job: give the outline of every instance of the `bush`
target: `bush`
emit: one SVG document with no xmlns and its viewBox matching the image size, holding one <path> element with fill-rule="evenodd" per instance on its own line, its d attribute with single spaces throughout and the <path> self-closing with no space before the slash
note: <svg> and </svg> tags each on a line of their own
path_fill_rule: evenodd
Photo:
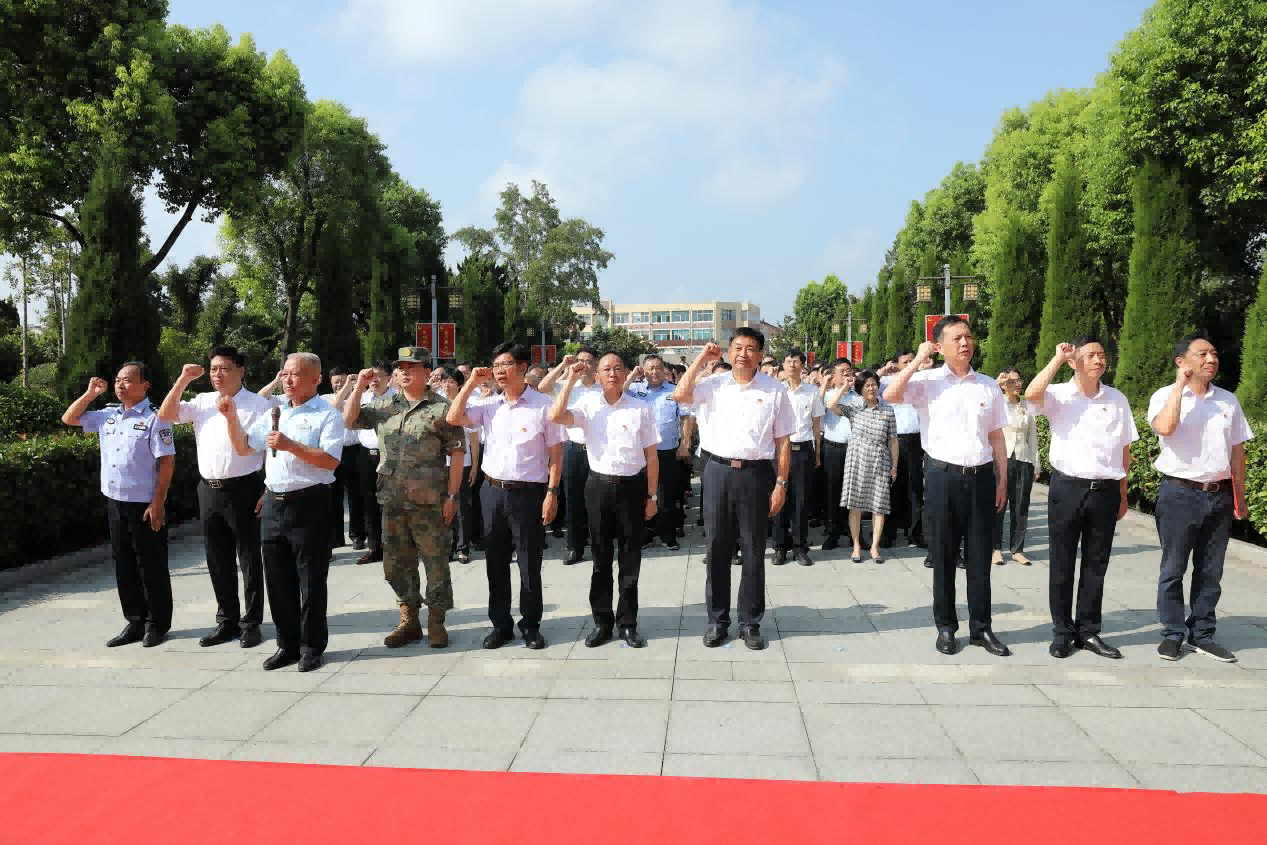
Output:
<svg viewBox="0 0 1267 845">
<path fill-rule="evenodd" d="M 17 439 L 26 439 L 31 436 L 61 432 L 65 428 L 60 421 L 63 408 L 58 400 L 43 392 L 24 388 L 16 384 L 0 384 L 0 442 Z"/>
<path fill-rule="evenodd" d="M 65 432 L 0 445 L 0 569 L 16 567 L 102 542 L 108 535 L 104 497 L 100 492 L 100 460 L 97 436 Z M 169 524 L 196 515 L 198 474 L 192 426 L 176 426 L 176 464 L 166 509 Z"/>
</svg>

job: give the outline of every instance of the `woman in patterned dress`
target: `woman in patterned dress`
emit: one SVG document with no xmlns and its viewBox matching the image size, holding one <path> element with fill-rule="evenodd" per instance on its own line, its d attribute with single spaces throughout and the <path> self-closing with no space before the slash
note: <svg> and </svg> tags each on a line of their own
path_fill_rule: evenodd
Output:
<svg viewBox="0 0 1267 845">
<path fill-rule="evenodd" d="M 1007 472 L 1008 482 L 1007 509 L 1010 513 L 1009 528 L 1009 545 L 1013 562 L 1028 566 L 1032 561 L 1023 553 L 1032 485 L 1039 475 L 1038 444 L 1035 413 L 1032 407 L 1021 397 L 1022 385 L 1020 374 L 1014 367 L 1004 368 L 996 379 L 1006 398 L 1008 422 L 1003 430 L 1008 463 Z M 1002 566 L 1004 512 L 997 512 L 995 520 L 993 564 Z"/>
<path fill-rule="evenodd" d="M 840 506 L 850 511 L 849 517 L 854 546 L 851 560 L 861 563 L 861 513 L 865 510 L 872 512 L 872 540 L 870 555 L 877 564 L 884 561 L 878 544 L 883 532 L 884 518 L 891 511 L 890 494 L 892 481 L 896 478 L 898 450 L 894 409 L 879 399 L 879 378 L 874 371 L 868 370 L 857 375 L 852 393 L 842 389 L 832 394 L 834 411 L 850 419 L 851 436 L 844 466 Z"/>
</svg>

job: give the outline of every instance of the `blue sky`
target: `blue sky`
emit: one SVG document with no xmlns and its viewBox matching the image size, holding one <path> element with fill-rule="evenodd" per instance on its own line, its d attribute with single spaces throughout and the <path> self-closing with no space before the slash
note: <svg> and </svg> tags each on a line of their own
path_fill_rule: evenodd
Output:
<svg viewBox="0 0 1267 845">
<path fill-rule="evenodd" d="M 195 27 L 220 22 L 234 35 L 249 31 L 266 53 L 283 48 L 299 66 L 310 98 L 342 100 L 384 140 L 396 171 L 441 201 L 447 229 L 488 224 L 505 182 L 546 181 L 565 216 L 578 215 L 603 228 L 616 259 L 599 278 L 602 296 L 620 301 L 752 299 L 772 323 L 782 319 L 804 282 L 835 272 L 857 293 L 872 281 L 911 201 L 935 186 L 957 160 L 977 161 L 1004 109 L 1040 98 L 1048 89 L 1090 86 L 1117 44 L 1150 4 L 1139 0 L 1069 0 L 1062 4 L 1018 2 L 845 2 L 745 3 L 722 0 L 502 0 L 171 0 L 170 20 Z M 201 224 L 188 229 L 171 254 L 176 262 L 216 250 L 214 226 Z M 160 243 L 168 224 L 152 199 L 147 205 L 152 240 Z"/>
</svg>

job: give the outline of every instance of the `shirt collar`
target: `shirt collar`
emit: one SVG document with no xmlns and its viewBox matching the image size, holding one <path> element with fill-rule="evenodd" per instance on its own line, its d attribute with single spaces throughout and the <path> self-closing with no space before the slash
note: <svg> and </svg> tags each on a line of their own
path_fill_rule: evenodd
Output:
<svg viewBox="0 0 1267 845">
<path fill-rule="evenodd" d="M 948 380 L 952 380 L 959 382 L 967 381 L 973 378 L 976 374 L 974 369 L 970 366 L 967 373 L 964 377 L 960 378 L 954 375 L 953 371 L 949 368 L 948 364 L 943 364 L 941 368 L 942 377 Z"/>
<path fill-rule="evenodd" d="M 1196 394 L 1189 385 L 1184 385 L 1184 393 L 1197 398 L 1206 399 L 1212 398 L 1215 392 L 1216 388 L 1212 382 L 1207 385 L 1207 391 L 1202 394 Z"/>
<path fill-rule="evenodd" d="M 130 409 L 123 409 L 123 415 L 135 414 L 141 416 L 146 416 L 150 411 L 151 405 L 148 395 Z"/>
<path fill-rule="evenodd" d="M 1096 400 L 1100 399 L 1104 396 L 1106 386 L 1101 380 L 1099 383 L 1097 393 L 1088 398 L 1081 390 L 1078 384 L 1075 376 L 1067 382 L 1068 388 L 1074 396 L 1081 398 L 1086 398 L 1090 400 Z"/>
</svg>

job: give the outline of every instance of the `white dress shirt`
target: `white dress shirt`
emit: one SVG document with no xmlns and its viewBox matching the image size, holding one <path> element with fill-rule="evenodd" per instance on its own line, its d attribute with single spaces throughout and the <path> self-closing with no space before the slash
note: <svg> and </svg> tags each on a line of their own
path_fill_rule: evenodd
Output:
<svg viewBox="0 0 1267 845">
<path fill-rule="evenodd" d="M 355 435 L 360 445 L 369 450 L 378 450 L 380 445 L 376 431 L 372 429 L 355 429 Z M 364 407 L 372 402 L 395 395 L 398 390 L 394 387 L 389 387 L 380 395 L 375 393 L 371 390 L 367 390 L 362 393 L 359 406 Z"/>
<path fill-rule="evenodd" d="M 775 439 L 792 435 L 796 429 L 796 421 L 786 386 L 776 379 L 757 371 L 746 386 L 736 381 L 732 372 L 725 372 L 697 383 L 694 388 L 692 407 L 699 422 L 701 434 L 701 448 L 720 458 L 746 460 L 772 459 L 775 454 Z"/>
<path fill-rule="evenodd" d="M 979 466 L 993 461 L 993 453 L 988 436 L 991 432 L 1003 429 L 1007 422 L 1004 395 L 995 381 L 971 369 L 963 378 L 956 377 L 946 364 L 938 368 L 918 372 L 912 376 L 904 391 L 903 400 L 917 409 L 920 417 L 921 442 L 925 453 L 937 461 L 966 467 Z"/>
<path fill-rule="evenodd" d="M 1138 433 L 1128 401 L 1120 391 L 1102 384 L 1094 397 L 1086 397 L 1074 380 L 1065 383 L 1049 386 L 1040 405 L 1036 407 L 1037 413 L 1048 418 L 1051 437 L 1049 459 L 1054 468 L 1065 475 L 1092 480 L 1119 480 L 1127 476 L 1122 461 L 1123 449 L 1138 439 Z"/>
<path fill-rule="evenodd" d="M 486 476 L 496 480 L 547 483 L 549 474 L 549 448 L 567 440 L 563 427 L 549 421 L 547 417 L 552 399 L 526 385 L 523 393 L 515 403 L 509 402 L 504 394 L 491 396 L 476 404 L 467 404 L 467 415 L 470 420 L 484 429 L 484 445 L 482 464 Z"/>
<path fill-rule="evenodd" d="M 315 395 L 304 404 L 294 408 L 287 399 L 281 405 L 279 431 L 301 445 L 318 448 L 337 459 L 341 459 L 344 438 L 346 431 L 342 416 L 330 403 Z M 333 484 L 335 471 L 321 469 L 301 459 L 293 453 L 278 450 L 275 457 L 267 447 L 267 437 L 271 427 L 271 414 L 263 414 L 246 430 L 249 447 L 256 450 L 265 450 L 265 485 L 270 491 L 281 493 L 299 490 L 321 484 Z"/>
<path fill-rule="evenodd" d="M 610 405 L 601 391 L 588 393 L 583 400 L 571 409 L 575 424 L 567 428 L 579 428 L 584 432 L 590 469 L 603 475 L 634 476 L 646 467 L 645 448 L 659 445 L 660 439 L 654 410 L 649 403 L 622 393 L 616 403 Z"/>
<path fill-rule="evenodd" d="M 345 429 L 344 446 L 355 445 L 359 445 L 358 429 Z M 337 393 L 330 393 L 328 394 L 320 394 L 320 397 L 335 407 L 337 411 L 341 414 L 342 410 L 336 403 Z"/>
<path fill-rule="evenodd" d="M 575 410 L 576 406 L 582 399 L 595 393 L 601 394 L 601 389 L 596 382 L 588 387 L 582 381 L 576 381 L 569 397 L 568 410 Z M 586 441 L 584 432 L 574 427 L 569 427 L 565 429 L 567 439 L 574 443 L 585 445 Z M 566 382 L 566 374 L 554 384 L 552 396 L 558 396 Z"/>
<path fill-rule="evenodd" d="M 919 434 L 921 430 L 920 414 L 917 409 L 906 402 L 898 404 L 889 403 L 893 409 L 897 425 L 897 431 L 898 435 L 911 434 Z M 882 394 L 892 380 L 892 375 L 880 378 L 880 393 Z"/>
<path fill-rule="evenodd" d="M 214 391 L 200 394 L 191 401 L 180 401 L 178 422 L 194 424 L 198 468 L 202 478 L 212 480 L 227 480 L 257 472 L 263 468 L 265 457 L 261 451 L 245 457 L 238 455 L 229 437 L 227 421 L 218 409 L 220 394 Z M 233 397 L 237 417 L 244 431 L 248 431 L 260 416 L 267 416 L 273 402 L 242 386 Z"/>
<path fill-rule="evenodd" d="M 804 381 L 794 390 L 788 385 L 787 391 L 795 419 L 795 430 L 790 436 L 790 440 L 797 443 L 812 442 L 814 438 L 813 420 L 821 418 L 825 412 L 825 406 L 817 388 Z"/>
<path fill-rule="evenodd" d="M 1254 437 L 1236 396 L 1227 390 L 1211 385 L 1204 395 L 1197 396 L 1188 385 L 1183 388 L 1178 425 L 1171 436 L 1159 436 L 1161 451 L 1154 465 L 1163 474 L 1199 482 L 1212 482 L 1230 478 L 1231 448 Z M 1154 393 L 1150 400 L 1147 417 L 1151 426 L 1166 402 L 1174 385 L 1169 385 Z"/>
</svg>

